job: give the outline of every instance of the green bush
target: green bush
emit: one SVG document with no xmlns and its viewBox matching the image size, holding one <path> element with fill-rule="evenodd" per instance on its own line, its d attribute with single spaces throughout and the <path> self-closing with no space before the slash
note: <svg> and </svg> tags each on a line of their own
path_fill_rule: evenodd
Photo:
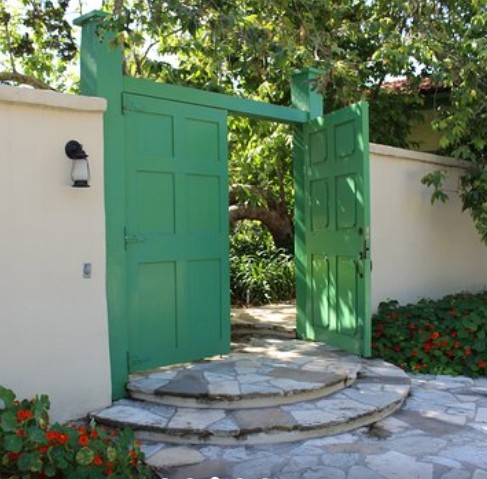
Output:
<svg viewBox="0 0 487 479">
<path fill-rule="evenodd" d="M 231 298 L 233 304 L 249 304 L 258 305 L 292 300 L 295 296 L 295 268 L 293 255 L 281 249 L 276 249 L 271 236 L 264 228 L 254 222 L 240 222 L 230 240 L 230 276 Z"/>
<path fill-rule="evenodd" d="M 401 306 L 395 301 L 379 304 L 378 313 L 373 317 L 372 350 L 374 355 L 395 364 L 408 371 L 437 374 L 464 375 L 476 377 L 487 373 L 487 292 L 477 294 L 462 294 L 450 295 L 436 301 L 425 299 L 416 304 Z"/>
<path fill-rule="evenodd" d="M 0 479 L 36 479 L 40 478 L 69 479 L 93 479 L 109 477 L 113 479 L 148 479 L 153 477 L 152 472 L 143 463 L 143 454 L 131 431 L 125 430 L 119 433 L 96 425 L 84 426 L 49 424 L 49 399 L 45 395 L 29 400 L 18 401 L 12 391 L 0 385 Z"/>
</svg>

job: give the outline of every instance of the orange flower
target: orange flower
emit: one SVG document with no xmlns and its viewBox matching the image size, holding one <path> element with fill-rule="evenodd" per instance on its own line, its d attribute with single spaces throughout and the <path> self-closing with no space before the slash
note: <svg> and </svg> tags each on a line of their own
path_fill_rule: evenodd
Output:
<svg viewBox="0 0 487 479">
<path fill-rule="evenodd" d="M 484 361 L 478 361 L 477 365 L 478 365 L 479 368 L 485 368 L 487 365 L 487 363 Z"/>
<path fill-rule="evenodd" d="M 83 435 L 79 437 L 78 442 L 81 446 L 88 446 L 90 441 L 89 440 L 88 436 L 84 435 Z"/>
<path fill-rule="evenodd" d="M 109 463 L 108 463 L 105 468 L 104 473 L 107 476 L 111 476 L 113 473 L 113 466 Z"/>
<path fill-rule="evenodd" d="M 103 461 L 100 456 L 96 455 L 95 456 L 93 460 L 93 463 L 97 466 L 101 466 L 103 463 Z"/>
<path fill-rule="evenodd" d="M 33 417 L 33 413 L 31 411 L 27 410 L 19 410 L 17 413 L 17 417 L 18 421 L 22 421 L 27 420 Z"/>
<path fill-rule="evenodd" d="M 46 454 L 48 451 L 48 447 L 46 446 L 40 446 L 38 450 L 40 454 Z"/>
<path fill-rule="evenodd" d="M 22 429 L 20 429 L 16 431 L 16 435 L 22 437 L 24 437 L 26 435 L 24 430 Z"/>
<path fill-rule="evenodd" d="M 92 432 L 91 430 L 89 436 L 91 439 L 95 439 L 98 438 L 98 434 L 96 430 L 92 430 Z"/>
<path fill-rule="evenodd" d="M 435 332 L 431 335 L 431 339 L 434 340 L 438 339 L 440 335 L 439 332 Z"/>
</svg>

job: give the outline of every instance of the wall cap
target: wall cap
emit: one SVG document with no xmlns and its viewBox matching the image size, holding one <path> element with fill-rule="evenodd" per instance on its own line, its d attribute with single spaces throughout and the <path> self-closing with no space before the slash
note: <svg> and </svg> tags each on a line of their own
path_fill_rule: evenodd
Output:
<svg viewBox="0 0 487 479">
<path fill-rule="evenodd" d="M 411 150 L 384 145 L 382 144 L 370 143 L 369 148 L 371 154 L 390 157 L 396 159 L 414 161 L 448 167 L 463 169 L 467 168 L 470 164 L 468 162 L 457 160 L 453 158 L 434 154 Z"/>
<path fill-rule="evenodd" d="M 0 103 L 7 103 L 33 105 L 43 107 L 91 112 L 105 112 L 107 107 L 107 101 L 103 98 L 75 95 L 61 93 L 52 91 L 18 87 L 4 85 L 0 85 Z"/>
</svg>

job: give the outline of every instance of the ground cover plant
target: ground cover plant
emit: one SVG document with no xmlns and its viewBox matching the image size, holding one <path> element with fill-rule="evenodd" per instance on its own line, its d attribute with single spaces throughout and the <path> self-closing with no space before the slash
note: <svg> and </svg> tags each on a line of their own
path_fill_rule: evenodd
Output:
<svg viewBox="0 0 487 479">
<path fill-rule="evenodd" d="M 295 296 L 295 273 L 294 256 L 282 249 L 276 248 L 269 232 L 256 222 L 243 221 L 237 224 L 230 239 L 230 284 L 232 304 L 239 305 L 246 304 L 259 305 L 293 300 Z"/>
<path fill-rule="evenodd" d="M 39 478 L 70 479 L 93 479 L 109 477 L 113 479 L 148 479 L 153 477 L 151 470 L 143 462 L 143 454 L 131 431 L 125 430 L 118 432 L 95 425 L 73 425 L 49 424 L 49 399 L 46 395 L 38 396 L 31 400 L 17 400 L 14 393 L 10 390 L 0 386 L 0 479 L 35 479 Z"/>
<path fill-rule="evenodd" d="M 413 304 L 402 306 L 395 300 L 379 304 L 378 312 L 373 318 L 372 347 L 373 355 L 395 364 L 407 371 L 425 373 L 457 375 L 464 375 L 475 377 L 487 374 L 487 292 L 476 294 L 465 293 L 446 296 L 436 301 L 425 299 Z"/>
</svg>

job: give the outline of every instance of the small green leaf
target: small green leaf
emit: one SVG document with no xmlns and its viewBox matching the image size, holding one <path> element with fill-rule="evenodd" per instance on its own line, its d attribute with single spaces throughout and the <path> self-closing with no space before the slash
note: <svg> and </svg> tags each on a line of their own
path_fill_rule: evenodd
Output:
<svg viewBox="0 0 487 479">
<path fill-rule="evenodd" d="M 117 458 L 117 453 L 116 449 L 112 446 L 108 446 L 106 452 L 108 461 L 111 462 L 115 462 Z"/>
<path fill-rule="evenodd" d="M 7 435 L 5 438 L 3 443 L 6 450 L 10 452 L 13 452 L 18 453 L 22 450 L 23 444 L 23 438 L 19 436 L 13 435 Z"/>
<path fill-rule="evenodd" d="M 83 466 L 87 466 L 87 465 L 91 464 L 94 458 L 95 454 L 91 449 L 87 447 L 82 447 L 77 453 L 75 458 L 77 463 Z"/>
<path fill-rule="evenodd" d="M 10 432 L 16 430 L 17 426 L 17 419 L 15 413 L 11 411 L 4 411 L 0 417 L 0 427 L 6 432 Z"/>
</svg>

